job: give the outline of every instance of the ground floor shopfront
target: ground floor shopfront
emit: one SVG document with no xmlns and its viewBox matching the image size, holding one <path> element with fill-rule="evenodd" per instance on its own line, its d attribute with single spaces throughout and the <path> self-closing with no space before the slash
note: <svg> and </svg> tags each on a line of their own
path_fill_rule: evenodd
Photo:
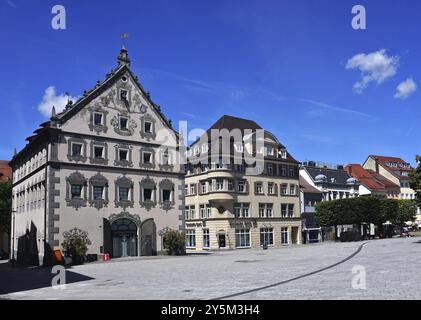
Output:
<svg viewBox="0 0 421 320">
<path fill-rule="evenodd" d="M 296 244 L 301 244 L 301 223 L 300 219 L 270 219 L 266 218 L 258 219 L 254 218 L 250 219 L 221 219 L 193 220 L 186 222 L 185 230 L 186 236 L 186 246 L 187 252 L 194 252 L 206 250 L 216 250 L 237 249 L 256 248 L 265 246 L 274 247 L 286 246 Z"/>
</svg>

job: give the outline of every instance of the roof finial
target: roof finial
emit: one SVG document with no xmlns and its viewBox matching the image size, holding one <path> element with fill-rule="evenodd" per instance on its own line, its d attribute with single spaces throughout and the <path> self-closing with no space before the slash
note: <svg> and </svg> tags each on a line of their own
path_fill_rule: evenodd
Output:
<svg viewBox="0 0 421 320">
<path fill-rule="evenodd" d="M 121 35 L 122 41 L 122 47 L 120 51 L 120 53 L 118 57 L 118 65 L 126 65 L 130 66 L 130 59 L 129 59 L 127 50 L 125 47 L 125 39 L 126 39 L 130 36 L 126 33 L 124 33 Z"/>
<path fill-rule="evenodd" d="M 17 154 L 17 150 L 15 146 L 13 153 L 13 157 L 15 157 Z"/>
<path fill-rule="evenodd" d="M 56 110 L 54 105 L 53 104 L 51 116 L 52 119 L 56 118 Z"/>
</svg>

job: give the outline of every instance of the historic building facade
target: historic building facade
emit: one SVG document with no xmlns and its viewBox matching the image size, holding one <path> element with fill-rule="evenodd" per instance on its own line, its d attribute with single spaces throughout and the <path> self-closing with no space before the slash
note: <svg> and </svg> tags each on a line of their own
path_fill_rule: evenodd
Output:
<svg viewBox="0 0 421 320">
<path fill-rule="evenodd" d="M 184 166 L 180 166 L 177 157 L 178 135 L 169 121 L 139 83 L 137 78 L 131 70 L 127 51 L 123 47 L 118 58 L 118 67 L 112 71 L 90 91 L 85 91 L 82 97 L 76 102 L 69 101 L 64 111 L 58 114 L 53 110 L 51 119 L 40 126 L 28 140 L 24 149 L 14 156 L 10 164 L 13 169 L 13 194 L 12 249 L 13 257 L 36 264 L 36 260 L 42 260 L 47 250 L 60 248 L 66 234 L 76 228 L 87 233 L 91 243 L 88 253 L 108 253 L 113 257 L 145 255 L 154 255 L 163 249 L 161 235 L 166 228 L 183 229 L 183 207 Z"/>
<path fill-rule="evenodd" d="M 185 185 L 185 212 L 187 247 L 188 251 L 235 249 L 265 246 L 280 246 L 301 243 L 301 226 L 299 192 L 299 165 L 274 135 L 263 129 L 253 121 L 224 115 L 198 140 L 192 144 L 187 153 L 188 161 Z M 240 138 L 236 140 L 229 135 L 213 135 L 212 131 L 232 133 L 236 130 Z M 253 156 L 261 159 L 255 163 L 257 171 L 251 170 Z M 224 150 L 221 145 L 229 146 Z"/>
<path fill-rule="evenodd" d="M 412 168 L 410 164 L 402 159 L 397 157 L 392 157 L 373 155 L 369 155 L 363 165 L 365 169 L 371 170 L 380 175 L 391 181 L 398 186 L 399 186 L 400 190 L 399 198 L 408 200 L 416 198 L 416 192 L 410 188 L 409 179 L 410 181 L 409 174 L 413 168 Z M 421 226 L 421 208 L 418 208 L 416 223 Z"/>
<path fill-rule="evenodd" d="M 359 191 L 359 196 L 371 196 L 380 198 L 399 199 L 400 193 L 400 186 L 394 183 L 385 177 L 374 171 L 370 169 L 365 169 L 359 164 L 350 164 L 345 167 L 345 169 L 352 177 L 356 179 L 360 182 Z"/>
</svg>

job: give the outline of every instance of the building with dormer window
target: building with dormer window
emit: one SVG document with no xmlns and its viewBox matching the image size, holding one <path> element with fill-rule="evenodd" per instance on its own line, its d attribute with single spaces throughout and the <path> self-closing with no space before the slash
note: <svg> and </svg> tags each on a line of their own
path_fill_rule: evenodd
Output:
<svg viewBox="0 0 421 320">
<path fill-rule="evenodd" d="M 52 250 L 60 249 L 66 232 L 75 229 L 87 232 L 91 243 L 88 254 L 108 253 L 113 257 L 154 255 L 163 250 L 161 235 L 164 229 L 183 229 L 183 201 L 184 169 L 177 162 L 178 133 L 171 127 L 171 121 L 166 118 L 144 89 L 131 69 L 127 50 L 123 47 L 118 57 L 118 66 L 91 90 L 85 92 L 77 102 L 69 101 L 64 111 L 57 114 L 53 108 L 51 119 L 43 124 L 27 139 L 28 143 L 10 162 L 13 172 L 13 186 L 12 257 L 23 262 L 37 264 Z"/>
<path fill-rule="evenodd" d="M 263 129 L 253 121 L 224 115 L 199 139 L 193 143 L 187 152 L 188 163 L 186 166 L 185 195 L 185 220 L 188 251 L 235 249 L 265 246 L 282 246 L 301 243 L 301 225 L 299 193 L 299 164 L 273 134 Z"/>
</svg>

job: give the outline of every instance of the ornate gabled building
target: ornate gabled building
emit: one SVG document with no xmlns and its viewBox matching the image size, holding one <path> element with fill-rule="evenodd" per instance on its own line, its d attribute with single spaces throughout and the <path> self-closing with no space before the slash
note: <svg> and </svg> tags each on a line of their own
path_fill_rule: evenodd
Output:
<svg viewBox="0 0 421 320">
<path fill-rule="evenodd" d="M 118 57 L 118 67 L 112 71 L 90 91 L 85 91 L 82 97 L 74 103 L 69 101 L 64 111 L 57 114 L 53 108 L 51 119 L 41 125 L 28 140 L 27 146 L 15 155 L 10 163 L 13 170 L 13 190 L 12 257 L 35 264 L 44 258 L 50 250 L 60 249 L 66 233 L 76 228 L 86 232 L 91 242 L 88 253 L 109 253 L 111 257 L 153 255 L 163 249 L 161 234 L 166 228 L 183 229 L 183 202 L 184 168 L 179 165 L 177 148 L 179 137 L 169 121 L 139 83 L 131 68 L 127 50 L 123 47 Z"/>
<path fill-rule="evenodd" d="M 185 202 L 185 213 L 187 244 L 187 251 L 193 251 L 246 248 L 265 246 L 278 246 L 301 243 L 301 224 L 299 194 L 299 164 L 273 134 L 263 129 L 253 121 L 224 115 L 202 137 L 192 144 L 187 153 L 188 163 L 186 167 Z"/>
</svg>

